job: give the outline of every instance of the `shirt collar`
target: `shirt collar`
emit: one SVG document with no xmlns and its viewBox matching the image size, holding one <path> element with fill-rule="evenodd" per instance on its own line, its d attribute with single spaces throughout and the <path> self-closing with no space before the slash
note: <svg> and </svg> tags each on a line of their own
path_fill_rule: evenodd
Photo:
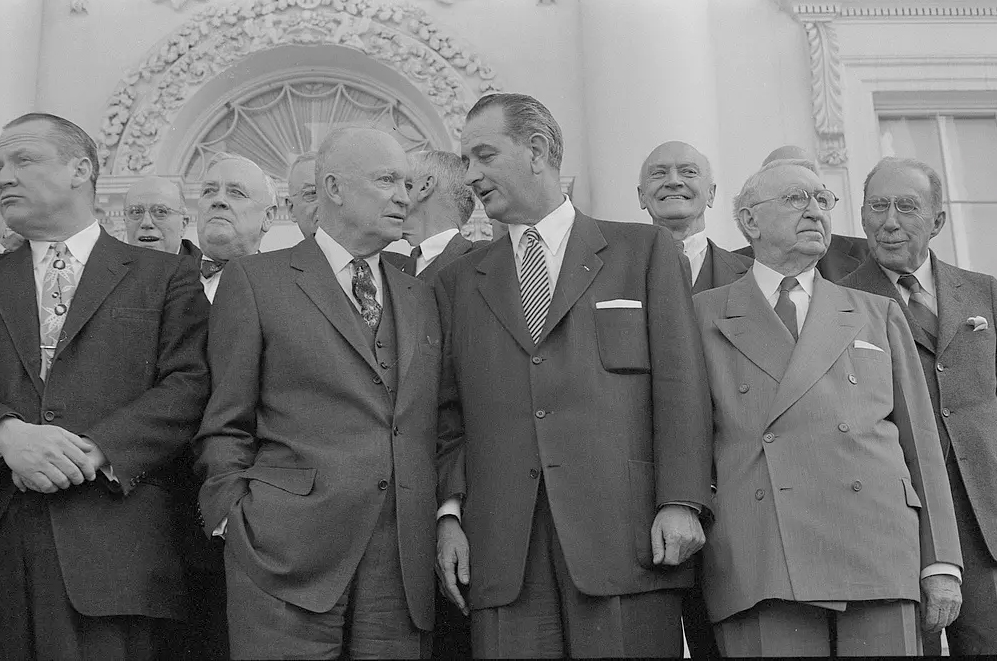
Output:
<svg viewBox="0 0 997 661">
<path fill-rule="evenodd" d="M 935 289 L 933 277 L 933 272 L 930 256 L 912 273 L 917 279 L 923 291 L 935 298 Z M 898 280 L 902 274 L 881 266 L 881 267 L 894 286 L 897 286 Z"/>
<path fill-rule="evenodd" d="M 428 261 L 433 259 L 442 253 L 453 237 L 459 233 L 458 228 L 451 228 L 428 238 L 419 244 L 423 258 Z"/>
<path fill-rule="evenodd" d="M 772 269 L 759 261 L 755 260 L 752 267 L 752 271 L 757 283 L 763 294 L 767 299 L 777 294 L 781 283 L 785 276 Z M 797 280 L 808 296 L 812 298 L 815 275 L 815 270 L 813 267 L 795 276 Z"/>
<path fill-rule="evenodd" d="M 322 228 L 318 228 L 315 235 L 315 239 L 336 275 L 349 267 L 354 258 L 344 247 L 326 233 Z M 379 269 L 380 256 L 379 252 L 364 258 L 374 273 Z"/>
<path fill-rule="evenodd" d="M 683 241 L 683 252 L 687 257 L 691 258 L 705 251 L 708 247 L 707 236 L 705 230 L 684 238 Z"/>
<path fill-rule="evenodd" d="M 100 227 L 98 221 L 94 220 L 89 226 L 64 241 L 69 251 L 77 261 L 85 265 L 100 235 Z M 51 246 L 55 241 L 42 241 L 30 240 L 34 268 L 38 268 L 41 265 Z"/>
<path fill-rule="evenodd" d="M 574 208 L 570 200 L 565 196 L 564 202 L 533 226 L 537 229 L 543 242 L 552 253 L 556 253 L 564 240 L 573 224 L 575 217 Z M 510 224 L 508 228 L 514 251 L 519 254 L 522 237 L 531 226 L 523 224 Z"/>
</svg>

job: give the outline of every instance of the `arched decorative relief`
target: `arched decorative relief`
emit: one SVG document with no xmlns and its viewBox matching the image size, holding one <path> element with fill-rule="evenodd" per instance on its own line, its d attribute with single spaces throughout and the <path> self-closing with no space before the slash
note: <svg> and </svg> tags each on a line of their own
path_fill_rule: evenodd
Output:
<svg viewBox="0 0 997 661">
<path fill-rule="evenodd" d="M 435 24 L 423 10 L 409 4 L 384 4 L 366 0 L 258 0 L 246 6 L 208 7 L 163 41 L 161 46 L 118 84 L 108 103 L 97 143 L 105 171 L 115 175 L 134 175 L 152 172 L 159 143 L 186 101 L 207 82 L 256 53 L 287 45 L 337 45 L 353 49 L 397 71 L 432 103 L 454 140 L 458 140 L 467 110 L 481 94 L 500 90 L 492 70 L 475 54 Z"/>
</svg>

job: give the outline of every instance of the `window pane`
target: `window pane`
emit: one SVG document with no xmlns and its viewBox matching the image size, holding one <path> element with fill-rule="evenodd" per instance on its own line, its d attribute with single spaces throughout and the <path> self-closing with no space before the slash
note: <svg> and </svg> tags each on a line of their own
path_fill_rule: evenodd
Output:
<svg viewBox="0 0 997 661">
<path fill-rule="evenodd" d="M 978 271 L 997 276 L 997 223 L 994 219 L 997 214 L 997 204 L 977 203 L 973 204 L 950 204 L 952 213 L 968 238 L 969 265 L 959 265 L 974 271 Z M 932 241 L 931 245 L 943 261 L 956 263 L 943 255 L 936 244 L 946 234 L 944 230 L 941 234 Z"/>
<path fill-rule="evenodd" d="M 949 151 L 947 155 L 953 178 L 948 191 L 949 199 L 955 202 L 997 200 L 997 191 L 994 187 L 994 181 L 997 174 L 997 163 L 994 158 L 997 153 L 997 120 L 992 117 L 957 117 L 946 123 L 953 128 L 947 132 Z M 997 211 L 997 205 L 992 210 Z"/>
</svg>

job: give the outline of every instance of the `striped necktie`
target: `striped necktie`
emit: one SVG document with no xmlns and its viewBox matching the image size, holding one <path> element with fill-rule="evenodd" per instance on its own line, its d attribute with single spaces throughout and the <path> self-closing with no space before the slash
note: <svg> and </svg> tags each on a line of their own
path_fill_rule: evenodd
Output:
<svg viewBox="0 0 997 661">
<path fill-rule="evenodd" d="M 535 344 L 539 341 L 550 305 L 551 295 L 547 267 L 539 234 L 535 227 L 531 227 L 524 233 L 524 239 L 526 243 L 520 274 L 520 284 L 524 313 L 528 328 Z"/>
</svg>

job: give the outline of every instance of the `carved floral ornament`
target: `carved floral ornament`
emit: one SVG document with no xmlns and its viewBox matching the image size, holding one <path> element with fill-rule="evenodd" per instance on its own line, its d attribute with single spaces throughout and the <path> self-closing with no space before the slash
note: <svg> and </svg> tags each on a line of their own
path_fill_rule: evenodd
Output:
<svg viewBox="0 0 997 661">
<path fill-rule="evenodd" d="M 97 143 L 102 164 L 111 175 L 132 175 L 152 172 L 159 141 L 185 104 L 206 82 L 254 54 L 283 45 L 336 45 L 352 48 L 400 73 L 433 104 L 454 140 L 458 139 L 468 107 L 482 94 L 500 90 L 493 71 L 479 57 L 431 21 L 426 12 L 408 3 L 387 4 L 370 0 L 256 0 L 246 5 L 207 7 L 162 42 L 162 46 L 120 81 L 108 102 Z"/>
</svg>

